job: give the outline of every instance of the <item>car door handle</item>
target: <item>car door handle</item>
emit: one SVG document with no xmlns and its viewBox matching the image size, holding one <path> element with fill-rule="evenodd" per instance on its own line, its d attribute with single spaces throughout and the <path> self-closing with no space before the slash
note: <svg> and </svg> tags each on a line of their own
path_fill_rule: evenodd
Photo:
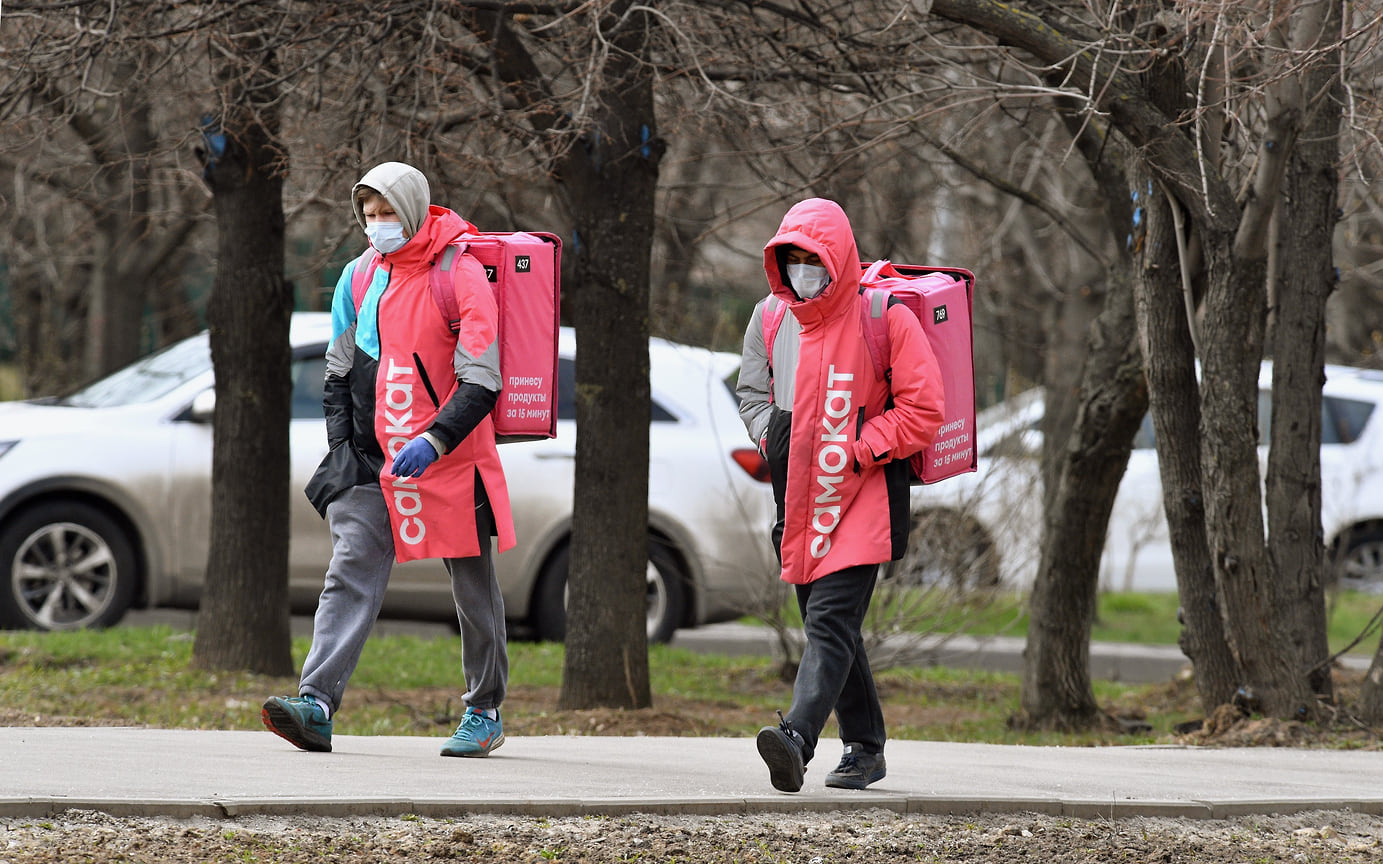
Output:
<svg viewBox="0 0 1383 864">
<path fill-rule="evenodd" d="M 545 451 L 533 455 L 535 459 L 544 460 L 558 460 L 556 459 L 570 460 L 574 459 L 574 452 Z"/>
</svg>

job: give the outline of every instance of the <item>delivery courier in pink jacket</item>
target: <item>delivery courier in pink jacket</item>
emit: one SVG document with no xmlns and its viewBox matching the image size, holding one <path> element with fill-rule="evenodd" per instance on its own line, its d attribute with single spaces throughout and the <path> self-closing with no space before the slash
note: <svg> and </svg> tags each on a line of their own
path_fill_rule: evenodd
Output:
<svg viewBox="0 0 1383 864">
<path fill-rule="evenodd" d="M 890 308 L 887 314 L 891 351 L 891 382 L 877 379 L 863 334 L 859 257 L 847 217 L 836 203 L 823 199 L 808 199 L 792 207 L 764 251 L 764 264 L 771 295 L 756 307 L 746 332 L 743 362 L 738 387 L 742 415 L 752 439 L 759 443 L 772 468 L 780 518 L 782 579 L 798 585 L 857 564 L 874 564 L 900 557 L 907 541 L 907 475 L 901 470 L 885 471 L 886 466 L 927 446 L 943 417 L 943 384 L 936 361 L 918 320 L 904 309 Z M 794 247 L 819 256 L 830 282 L 815 296 L 805 300 L 786 283 L 785 249 Z M 789 306 L 773 343 L 774 357 L 766 357 L 763 335 L 764 310 L 778 302 Z"/>
<path fill-rule="evenodd" d="M 451 244 L 471 226 L 452 210 L 431 204 L 431 187 L 421 170 L 392 160 L 372 167 L 351 190 L 350 204 L 373 252 L 346 266 L 338 281 L 332 303 L 333 338 L 327 349 L 323 401 L 328 452 L 304 491 L 326 519 L 334 545 L 313 622 L 312 645 L 303 663 L 297 696 L 270 696 L 260 714 L 266 728 L 303 750 L 330 752 L 333 721 L 380 609 L 395 561 L 440 558 L 449 577 L 461 636 L 466 710 L 456 731 L 441 747 L 442 756 L 484 757 L 504 741 L 499 710 L 507 691 L 508 665 L 505 613 L 492 555 L 514 546 L 515 536 L 506 482 L 497 449 L 491 413 L 501 389 L 495 298 L 479 262 L 465 253 L 454 257 L 455 322 L 444 317 L 431 289 L 434 267 Z M 375 267 L 356 282 L 355 270 L 375 260 Z"/>
<path fill-rule="evenodd" d="M 738 388 L 743 420 L 769 462 L 779 517 L 774 529 L 782 566 L 781 579 L 793 584 L 806 638 L 787 715 L 759 731 L 755 743 L 775 789 L 799 792 L 822 731 L 834 711 L 845 750 L 839 765 L 825 776 L 826 786 L 861 790 L 885 777 L 885 723 L 861 633 L 881 562 L 903 555 L 908 527 L 908 465 L 901 459 L 926 447 L 942 422 L 944 383 L 920 322 L 908 309 L 890 304 L 886 311 L 890 348 L 890 380 L 877 377 L 863 329 L 859 258 L 849 221 L 836 202 L 813 198 L 791 207 L 763 254 L 770 295 L 756 307 L 746 332 Z M 777 323 L 770 353 L 765 338 L 765 316 Z"/>
</svg>

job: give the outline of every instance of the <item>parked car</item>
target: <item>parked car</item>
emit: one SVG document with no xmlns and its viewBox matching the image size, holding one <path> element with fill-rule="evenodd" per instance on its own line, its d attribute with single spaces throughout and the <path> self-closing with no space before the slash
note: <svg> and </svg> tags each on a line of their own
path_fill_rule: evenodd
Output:
<svg viewBox="0 0 1383 864">
<path fill-rule="evenodd" d="M 211 504 L 212 413 L 215 399 L 208 336 L 205 332 L 164 349 L 61 400 L 0 403 L 0 622 L 2 626 L 65 629 L 114 624 L 130 606 L 196 607 L 208 557 Z M 733 618 L 755 608 L 777 590 L 777 570 L 768 534 L 774 512 L 765 466 L 745 434 L 734 396 L 724 380 L 737 367 L 738 356 L 652 339 L 649 348 L 653 398 L 649 466 L 648 628 L 652 639 L 667 640 L 677 628 Z M 519 544 L 495 559 L 510 623 L 543 638 L 561 638 L 565 631 L 565 589 L 573 503 L 575 334 L 566 327 L 560 333 L 558 432 L 556 439 L 501 445 Z M 301 491 L 327 449 L 321 401 L 330 318 L 325 313 L 296 313 L 291 324 L 292 361 L 290 596 L 296 613 L 314 609 L 331 551 L 329 531 Z M 444 570 L 437 560 L 395 566 L 382 615 L 447 621 L 455 617 Z"/>
<path fill-rule="evenodd" d="M 1042 483 L 1039 467 L 1042 438 L 1043 390 L 1035 388 L 979 413 L 976 419 L 979 471 L 934 485 L 913 488 L 914 545 L 905 564 L 920 578 L 950 579 L 971 585 L 1005 584 L 1020 588 L 1030 585 L 1037 571 L 1042 521 Z M 1383 410 L 1383 372 L 1333 365 L 1327 367 L 1322 402 L 1321 476 L 1323 537 L 1332 560 L 1332 573 L 1343 588 L 1383 591 Z M 1113 590 L 1162 592 L 1177 589 L 1167 530 L 1151 418 L 1145 416 L 1113 506 L 1100 571 L 1101 587 Z M 1260 471 L 1265 473 L 1271 417 L 1271 364 L 1265 363 L 1261 372 L 1258 422 Z"/>
</svg>

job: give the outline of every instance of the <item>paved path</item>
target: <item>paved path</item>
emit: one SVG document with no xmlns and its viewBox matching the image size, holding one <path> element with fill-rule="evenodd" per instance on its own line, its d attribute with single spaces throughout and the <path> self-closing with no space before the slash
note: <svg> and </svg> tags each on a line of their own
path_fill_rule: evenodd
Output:
<svg viewBox="0 0 1383 864">
<path fill-rule="evenodd" d="M 930 814 L 1030 811 L 1077 818 L 1116 818 L 1139 815 L 1212 818 L 1321 809 L 1383 814 L 1383 753 L 1274 748 L 1216 749 L 1145 747 L 1065 748 L 897 741 L 888 744 L 889 776 L 865 792 L 826 789 L 821 780 L 837 758 L 836 742 L 826 742 L 802 792 L 790 795 L 774 791 L 751 739 L 539 736 L 511 738 L 487 759 L 440 758 L 440 738 L 337 736 L 333 754 L 301 753 L 268 732 L 90 728 L 0 728 L 0 817 L 43 818 L 74 807 L 118 815 L 233 816 L 253 814 L 454 816 L 479 812 L 548 817 L 632 813 L 719 815 L 885 808 L 899 813 Z"/>
</svg>

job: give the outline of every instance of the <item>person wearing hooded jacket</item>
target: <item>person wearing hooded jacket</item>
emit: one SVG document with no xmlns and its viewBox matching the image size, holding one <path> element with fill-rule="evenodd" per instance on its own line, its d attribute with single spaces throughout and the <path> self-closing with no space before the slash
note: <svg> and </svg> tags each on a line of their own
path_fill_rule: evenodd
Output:
<svg viewBox="0 0 1383 864">
<path fill-rule="evenodd" d="M 381 605 L 394 560 L 442 558 L 449 575 L 462 635 L 466 713 L 440 752 L 447 756 L 485 756 L 505 741 L 498 711 L 506 693 L 508 669 L 504 607 L 491 556 L 491 538 L 497 535 L 499 552 L 515 543 L 507 489 L 490 415 L 501 388 L 495 299 L 480 264 L 464 253 L 453 259 L 458 322 L 446 322 L 429 284 L 434 263 L 459 236 L 475 229 L 452 210 L 430 204 L 430 186 L 420 170 L 400 162 L 385 162 L 369 170 L 351 190 L 353 211 L 371 246 L 344 270 L 335 288 L 323 397 L 329 450 L 305 492 L 329 523 L 334 546 L 314 620 L 312 644 L 303 666 L 297 697 L 272 697 L 263 704 L 262 720 L 269 730 L 304 750 L 330 752 L 333 720 Z"/>
<path fill-rule="evenodd" d="M 764 251 L 764 267 L 771 294 L 756 306 L 746 331 L 737 389 L 746 428 L 768 461 L 777 509 L 773 537 L 784 581 L 794 586 L 806 639 L 787 716 L 759 731 L 755 742 L 776 789 L 798 792 L 831 711 L 835 712 L 845 753 L 825 779 L 827 787 L 862 789 L 885 777 L 885 723 L 860 632 L 881 563 L 901 557 L 906 548 L 909 519 L 907 457 L 929 445 L 943 419 L 944 389 L 938 366 L 920 322 L 906 308 L 891 301 L 885 312 L 889 338 L 891 381 L 877 378 L 865 339 L 860 286 L 861 266 L 851 226 L 844 211 L 833 201 L 813 197 L 791 207 Z M 764 327 L 765 314 L 780 302 L 787 306 L 768 355 Z"/>
</svg>

